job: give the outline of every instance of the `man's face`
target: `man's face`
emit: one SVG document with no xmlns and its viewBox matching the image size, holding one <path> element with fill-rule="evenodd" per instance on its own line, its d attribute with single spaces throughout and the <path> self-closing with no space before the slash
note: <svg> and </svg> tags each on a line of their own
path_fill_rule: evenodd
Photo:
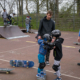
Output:
<svg viewBox="0 0 80 80">
<path fill-rule="evenodd" d="M 52 16 L 53 15 L 47 14 L 47 19 L 50 20 Z"/>
<path fill-rule="evenodd" d="M 4 12 L 6 11 L 5 9 Z"/>
</svg>

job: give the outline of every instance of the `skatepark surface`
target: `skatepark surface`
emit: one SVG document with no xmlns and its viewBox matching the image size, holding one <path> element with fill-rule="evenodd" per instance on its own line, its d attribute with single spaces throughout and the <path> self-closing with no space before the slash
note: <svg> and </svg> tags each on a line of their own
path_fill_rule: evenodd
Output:
<svg viewBox="0 0 80 80">
<path fill-rule="evenodd" d="M 0 80 L 37 80 L 36 75 L 37 74 L 38 62 L 37 56 L 38 54 L 39 46 L 35 40 L 35 38 L 36 34 L 29 33 L 25 33 L 25 35 L 29 35 L 31 37 L 26 37 L 14 39 L 11 39 L 7 40 L 9 39 L 0 38 L 0 68 L 14 68 L 9 64 L 10 60 L 27 60 L 34 61 L 35 64 L 33 68 L 27 68 L 17 67 L 9 74 L 4 73 L 0 72 Z M 76 64 L 80 62 L 80 53 L 77 51 L 80 49 L 80 45 L 75 45 L 72 43 L 77 41 L 78 33 L 76 32 L 62 32 L 62 36 L 60 36 L 64 38 L 63 49 L 63 57 L 61 61 L 61 71 L 62 77 L 61 75 L 62 80 L 80 80 L 80 66 L 79 66 Z M 51 51 L 50 56 L 50 60 L 49 58 L 50 65 L 45 67 L 46 72 L 47 76 L 47 80 L 53 80 L 57 77 L 53 74 L 54 72 L 52 68 L 53 62 L 54 64 L 53 51 Z"/>
</svg>

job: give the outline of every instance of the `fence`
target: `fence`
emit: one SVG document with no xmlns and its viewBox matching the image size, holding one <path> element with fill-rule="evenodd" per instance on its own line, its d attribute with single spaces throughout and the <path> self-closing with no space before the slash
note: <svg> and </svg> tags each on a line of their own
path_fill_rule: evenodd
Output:
<svg viewBox="0 0 80 80">
<path fill-rule="evenodd" d="M 15 13 L 17 14 L 14 16 L 16 24 L 20 27 L 23 28 L 27 27 L 25 25 L 25 19 L 28 14 L 31 18 L 32 18 L 31 23 L 33 29 L 37 29 L 39 28 L 39 24 L 40 20 L 41 19 L 46 15 L 47 11 L 47 10 L 51 9 L 53 11 L 53 15 L 52 18 L 55 22 L 55 26 L 57 30 L 58 29 L 66 31 L 79 31 L 80 27 L 80 23 L 79 25 L 80 21 L 80 0 L 0 0 L 0 22 L 1 20 L 0 25 L 3 25 L 3 21 L 1 15 L 3 11 L 3 7 L 4 9 L 5 7 L 8 14 Z"/>
</svg>

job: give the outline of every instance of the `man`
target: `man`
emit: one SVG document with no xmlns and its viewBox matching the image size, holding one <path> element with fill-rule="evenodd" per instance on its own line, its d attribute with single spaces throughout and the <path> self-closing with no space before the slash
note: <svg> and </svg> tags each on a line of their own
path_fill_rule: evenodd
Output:
<svg viewBox="0 0 80 80">
<path fill-rule="evenodd" d="M 80 32 L 79 30 L 78 42 L 80 42 Z M 80 63 L 76 64 L 80 66 Z M 79 51 L 80 53 L 80 48 Z"/>
<path fill-rule="evenodd" d="M 49 10 L 44 18 L 40 20 L 40 23 L 38 31 L 38 39 L 44 38 L 43 37 L 44 34 L 48 34 L 51 35 L 51 33 L 55 28 L 55 24 L 53 20 L 51 19 L 52 15 L 52 11 L 50 10 Z M 46 59 L 46 64 L 49 65 L 49 60 L 50 50 L 47 50 Z"/>
<path fill-rule="evenodd" d="M 3 10 L 5 11 L 2 13 L 2 17 L 4 21 L 4 25 L 7 21 L 6 22 L 7 17 L 7 13 L 5 7 Z"/>
</svg>

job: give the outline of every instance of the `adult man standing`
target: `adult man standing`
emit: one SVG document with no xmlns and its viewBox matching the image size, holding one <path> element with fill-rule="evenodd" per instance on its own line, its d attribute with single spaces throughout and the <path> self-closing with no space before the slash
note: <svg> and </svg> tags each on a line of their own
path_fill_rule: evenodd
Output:
<svg viewBox="0 0 80 80">
<path fill-rule="evenodd" d="M 3 10 L 5 11 L 2 13 L 2 17 L 4 21 L 4 25 L 6 23 L 7 15 L 7 14 L 5 7 Z"/>
<path fill-rule="evenodd" d="M 38 39 L 44 38 L 43 37 L 43 35 L 46 34 L 46 33 L 51 35 L 51 33 L 55 28 L 55 24 L 53 20 L 51 19 L 52 15 L 52 11 L 50 10 L 49 10 L 44 18 L 40 20 L 40 23 L 38 31 Z M 46 59 L 46 64 L 49 65 L 49 60 L 50 50 L 47 50 Z"/>
</svg>

